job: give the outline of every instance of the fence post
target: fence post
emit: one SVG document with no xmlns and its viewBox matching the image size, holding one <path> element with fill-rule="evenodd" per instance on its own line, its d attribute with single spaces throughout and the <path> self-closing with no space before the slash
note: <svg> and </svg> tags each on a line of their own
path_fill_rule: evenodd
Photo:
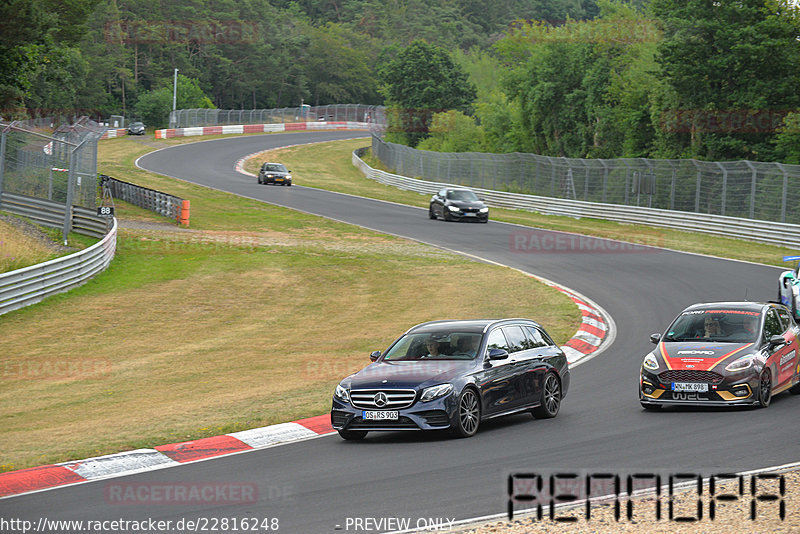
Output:
<svg viewBox="0 0 800 534">
<path fill-rule="evenodd" d="M 603 174 L 602 197 L 602 203 L 606 203 L 607 198 L 607 194 L 608 178 L 609 172 L 608 168 L 604 159 L 599 160 L 603 168 Z"/>
<path fill-rule="evenodd" d="M 721 211 L 720 215 L 725 215 L 726 207 L 727 185 L 727 170 L 720 162 L 716 162 L 717 165 L 723 172 L 722 197 L 721 202 Z"/>
<path fill-rule="evenodd" d="M 672 161 L 668 161 L 672 171 L 671 176 L 670 200 L 670 210 L 674 210 L 675 193 L 676 183 L 676 170 L 674 165 Z"/>
<path fill-rule="evenodd" d="M 588 201 L 589 184 L 590 174 L 590 167 L 587 161 L 581 161 L 585 167 L 584 186 L 584 201 Z"/>
<path fill-rule="evenodd" d="M 0 135 L 0 206 L 2 203 L 3 182 L 4 180 L 5 164 L 7 144 L 8 127 Z"/>
<path fill-rule="evenodd" d="M 68 245 L 68 235 L 72 228 L 72 206 L 74 195 L 76 172 L 76 152 L 80 149 L 80 145 L 71 150 L 69 158 L 68 182 L 67 189 L 67 194 L 63 227 L 62 232 L 64 246 Z"/>
<path fill-rule="evenodd" d="M 692 163 L 694 164 L 697 169 L 696 184 L 695 209 L 695 213 L 700 213 L 700 200 L 701 178 L 701 169 L 697 161 L 691 158 Z"/>
<path fill-rule="evenodd" d="M 624 195 L 624 205 L 629 205 L 629 195 L 631 187 L 630 182 L 630 176 L 631 170 L 629 165 L 626 159 L 620 159 L 625 164 L 626 168 L 625 188 Z"/>
<path fill-rule="evenodd" d="M 755 197 L 756 191 L 757 171 L 755 167 L 749 160 L 745 160 L 745 162 L 752 171 L 751 188 L 751 194 L 749 214 L 750 219 L 755 219 Z"/>
<path fill-rule="evenodd" d="M 785 224 L 786 213 L 786 209 L 788 189 L 788 177 L 787 172 L 782 163 L 776 163 L 776 164 L 782 172 L 783 176 L 782 191 L 781 199 L 782 197 L 781 212 L 781 222 Z"/>
</svg>

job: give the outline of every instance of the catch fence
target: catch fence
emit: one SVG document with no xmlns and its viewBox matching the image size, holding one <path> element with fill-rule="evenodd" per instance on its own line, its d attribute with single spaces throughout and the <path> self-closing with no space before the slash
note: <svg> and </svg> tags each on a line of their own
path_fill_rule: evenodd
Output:
<svg viewBox="0 0 800 534">
<path fill-rule="evenodd" d="M 72 208 L 77 205 L 94 211 L 97 204 L 97 143 L 106 128 L 84 117 L 73 124 L 60 126 L 53 132 L 36 129 L 30 125 L 17 121 L 0 125 L 0 209 L 4 209 L 4 195 L 15 195 L 54 202 L 66 206 L 63 228 L 65 242 L 72 225 Z"/>
<path fill-rule="evenodd" d="M 563 199 L 716 215 L 795 224 L 800 224 L 800 166 L 771 162 L 736 161 L 714 162 L 695 160 L 662 160 L 638 158 L 604 159 L 584 159 L 544 156 L 522 153 L 497 154 L 477 153 L 446 153 L 418 150 L 402 145 L 387 142 L 373 135 L 372 153 L 394 173 L 430 181 L 462 185 L 471 187 Z"/>
<path fill-rule="evenodd" d="M 337 104 L 324 106 L 306 106 L 283 108 L 242 110 L 198 109 L 175 110 L 170 113 L 169 124 L 169 129 L 209 126 L 256 124 L 270 124 L 323 121 L 332 122 L 362 122 L 380 124 L 385 124 L 385 114 L 383 106 L 374 106 L 359 104 Z"/>
</svg>

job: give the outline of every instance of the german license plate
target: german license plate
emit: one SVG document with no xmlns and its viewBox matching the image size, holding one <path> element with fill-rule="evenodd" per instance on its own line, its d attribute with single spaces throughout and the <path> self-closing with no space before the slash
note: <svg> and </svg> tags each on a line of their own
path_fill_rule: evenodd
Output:
<svg viewBox="0 0 800 534">
<path fill-rule="evenodd" d="M 284 178 L 275 178 L 275 181 L 278 182 L 283 182 L 284 180 Z"/>
<path fill-rule="evenodd" d="M 673 382 L 672 385 L 672 391 L 689 392 L 708 392 L 708 384 L 701 382 Z"/>
<path fill-rule="evenodd" d="M 389 420 L 399 420 L 399 411 L 363 411 L 362 416 L 364 420 L 380 421 Z"/>
</svg>

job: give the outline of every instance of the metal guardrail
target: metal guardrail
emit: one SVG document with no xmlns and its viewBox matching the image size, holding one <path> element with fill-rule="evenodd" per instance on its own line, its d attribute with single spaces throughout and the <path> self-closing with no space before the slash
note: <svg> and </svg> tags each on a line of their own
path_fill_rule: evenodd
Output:
<svg viewBox="0 0 800 534">
<path fill-rule="evenodd" d="M 189 217 L 190 201 L 172 195 L 119 180 L 106 175 L 100 175 L 101 182 L 110 192 L 113 197 L 154 212 L 185 225 L 189 225 Z"/>
<path fill-rule="evenodd" d="M 79 252 L 43 263 L 9 272 L 0 275 L 0 315 L 39 302 L 49 296 L 66 291 L 84 283 L 107 267 L 115 255 L 117 232 L 117 222 L 114 218 L 112 228 L 101 241 Z"/>
<path fill-rule="evenodd" d="M 62 228 L 64 224 L 66 208 L 64 203 L 17 194 L 2 192 L 0 196 L 0 210 L 25 217 L 41 225 L 56 228 Z M 93 210 L 77 206 L 72 206 L 70 227 L 73 232 L 101 239 L 108 231 L 108 219 L 97 216 Z"/>
<path fill-rule="evenodd" d="M 529 195 L 637 208 L 642 207 L 795 224 L 800 224 L 800 166 L 776 162 L 734 161 L 713 162 L 690 159 L 655 159 L 641 158 L 585 159 L 545 156 L 527 153 L 506 153 L 502 154 L 466 152 L 450 153 L 421 150 L 383 140 L 373 135 L 372 153 L 391 172 L 429 181 L 463 185 L 468 187 L 514 192 Z"/>
<path fill-rule="evenodd" d="M 800 225 L 773 222 L 716 215 L 581 201 L 504 192 L 485 189 L 471 188 L 491 206 L 539 212 L 545 214 L 566 216 L 578 218 L 593 218 L 631 224 L 637 224 L 724 236 L 796 248 L 800 247 Z M 426 181 L 392 174 L 372 168 L 359 158 L 370 147 L 364 147 L 353 152 L 352 161 L 367 177 L 384 184 L 424 194 L 433 194 L 442 188 L 453 184 Z"/>
</svg>

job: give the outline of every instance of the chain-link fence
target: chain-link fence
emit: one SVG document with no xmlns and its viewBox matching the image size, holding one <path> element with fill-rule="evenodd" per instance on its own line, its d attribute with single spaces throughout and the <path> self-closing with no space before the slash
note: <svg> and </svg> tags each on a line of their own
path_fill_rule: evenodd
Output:
<svg viewBox="0 0 800 534">
<path fill-rule="evenodd" d="M 16 121 L 9 124 L 0 124 L 0 207 L 3 203 L 3 195 L 16 195 L 49 201 L 66 206 L 64 228 L 65 241 L 71 226 L 70 207 L 79 206 L 94 210 L 97 203 L 97 143 L 106 129 L 83 117 L 73 124 L 61 126 L 51 133 L 36 130 L 25 124 Z"/>
<path fill-rule="evenodd" d="M 521 153 L 499 154 L 473 153 L 443 153 L 419 150 L 384 141 L 373 135 L 372 153 L 394 173 L 431 181 L 548 197 L 665 209 L 800 224 L 800 165 L 744 161 L 712 162 L 694 160 L 614 159 L 585 159 L 552 157 Z"/>
<path fill-rule="evenodd" d="M 97 142 L 106 129 L 83 117 L 72 125 L 59 126 L 52 134 L 43 133 L 18 122 L 0 126 L 0 192 L 16 193 L 32 197 L 51 200 L 70 205 L 77 205 L 92 209 L 96 208 L 97 190 Z"/>
<path fill-rule="evenodd" d="M 174 110 L 170 113 L 169 128 L 181 128 L 226 125 L 253 124 L 269 124 L 323 121 L 334 122 L 345 121 L 375 123 L 379 121 L 382 125 L 385 121 L 384 107 L 358 104 L 339 104 L 324 106 L 306 106 L 287 108 L 245 110 L 197 109 Z"/>
</svg>

